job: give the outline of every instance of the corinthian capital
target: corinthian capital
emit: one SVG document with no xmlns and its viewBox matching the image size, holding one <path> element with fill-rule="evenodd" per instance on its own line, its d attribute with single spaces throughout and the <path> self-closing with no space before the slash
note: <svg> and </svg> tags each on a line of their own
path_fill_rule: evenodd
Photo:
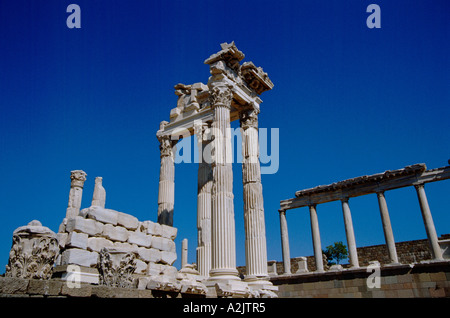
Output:
<svg viewBox="0 0 450 318">
<path fill-rule="evenodd" d="M 231 89 L 228 86 L 224 85 L 216 85 L 218 86 L 213 86 L 210 90 L 210 100 L 212 107 L 220 106 L 224 106 L 230 108 L 231 108 L 231 103 L 233 96 Z"/>
<path fill-rule="evenodd" d="M 173 151 L 172 146 L 173 148 L 173 143 L 170 135 L 166 135 L 158 138 L 160 142 L 160 156 L 162 157 L 171 156 L 173 155 Z"/>
<path fill-rule="evenodd" d="M 71 187 L 79 187 L 83 188 L 85 180 L 87 175 L 84 171 L 80 170 L 73 170 L 75 171 L 71 171 L 71 177 L 70 175 L 71 181 Z"/>
<path fill-rule="evenodd" d="M 241 128 L 245 130 L 249 128 L 253 128 L 258 129 L 258 112 L 254 110 L 250 110 L 252 111 L 244 111 L 240 113 L 240 122 Z"/>
</svg>

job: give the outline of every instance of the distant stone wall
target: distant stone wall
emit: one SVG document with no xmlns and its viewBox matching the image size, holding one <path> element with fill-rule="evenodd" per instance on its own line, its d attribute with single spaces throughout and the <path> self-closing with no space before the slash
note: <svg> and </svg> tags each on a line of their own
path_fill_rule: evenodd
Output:
<svg viewBox="0 0 450 318">
<path fill-rule="evenodd" d="M 403 264 L 418 263 L 422 261 L 431 259 L 431 252 L 427 238 L 420 240 L 416 240 L 400 242 L 396 242 L 396 246 L 399 262 Z M 378 261 L 381 265 L 388 264 L 389 262 L 387 246 L 384 244 L 376 245 L 357 248 L 358 258 L 360 266 L 368 266 L 370 261 Z M 311 272 L 316 270 L 316 268 L 314 256 L 306 256 L 308 269 Z M 298 267 L 296 258 L 291 258 L 291 272 L 294 273 L 297 271 Z M 284 271 L 283 266 L 283 262 L 276 262 L 277 274 L 282 274 Z M 450 234 L 444 234 L 438 239 L 441 241 L 450 239 Z M 245 266 L 241 266 L 239 271 L 243 274 L 245 274 Z M 347 265 L 343 264 L 344 269 Z"/>
<path fill-rule="evenodd" d="M 330 271 L 323 273 L 310 273 L 301 275 L 271 276 L 271 282 L 279 288 L 278 296 L 281 298 L 446 298 L 450 297 L 450 262 L 448 261 L 409 265 L 380 266 L 379 286 L 375 287 L 367 282 L 373 283 L 373 278 L 369 277 L 374 272 L 365 270 L 367 268 L 351 269 L 340 271 Z"/>
</svg>

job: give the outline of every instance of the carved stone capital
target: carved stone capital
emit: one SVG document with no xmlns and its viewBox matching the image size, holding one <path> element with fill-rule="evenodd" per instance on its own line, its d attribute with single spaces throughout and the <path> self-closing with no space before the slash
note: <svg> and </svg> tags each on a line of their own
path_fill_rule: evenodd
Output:
<svg viewBox="0 0 450 318">
<path fill-rule="evenodd" d="M 240 122 L 241 128 L 245 130 L 249 128 L 253 128 L 258 129 L 258 112 L 254 110 L 250 110 L 252 111 L 245 111 L 240 113 Z"/>
<path fill-rule="evenodd" d="M 84 184 L 85 180 L 86 182 L 86 178 L 87 174 L 84 171 L 80 170 L 73 170 L 75 171 L 71 171 L 71 177 L 70 175 L 71 181 L 71 187 L 78 187 L 83 188 Z"/>
<path fill-rule="evenodd" d="M 162 159 L 162 157 L 173 156 L 173 147 L 175 143 L 175 141 L 171 140 L 171 136 L 169 135 L 165 135 L 158 138 L 160 142 L 160 155 Z"/>
<path fill-rule="evenodd" d="M 10 251 L 8 264 L 6 267 L 6 271 L 5 275 L 8 277 L 15 277 L 29 279 L 50 279 L 54 263 L 59 252 L 58 241 L 55 233 L 48 228 L 41 225 L 40 221 L 34 220 L 26 226 L 18 227 L 13 234 L 13 243 Z"/>
<path fill-rule="evenodd" d="M 233 94 L 231 90 L 228 86 L 224 85 L 216 85 L 218 86 L 213 86 L 210 90 L 210 102 L 212 107 L 223 106 L 227 107 L 227 108 L 231 109 L 231 103 L 233 96 Z"/>
<path fill-rule="evenodd" d="M 136 255 L 132 252 L 111 248 L 103 248 L 100 252 L 100 257 L 98 267 L 100 275 L 100 284 L 113 287 L 128 288 L 134 287 L 135 281 L 133 274 L 136 269 Z"/>
</svg>

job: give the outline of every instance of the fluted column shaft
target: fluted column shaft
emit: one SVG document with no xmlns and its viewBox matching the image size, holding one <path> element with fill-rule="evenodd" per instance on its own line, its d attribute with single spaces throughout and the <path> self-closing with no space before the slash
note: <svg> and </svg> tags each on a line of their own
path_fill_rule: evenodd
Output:
<svg viewBox="0 0 450 318">
<path fill-rule="evenodd" d="M 259 156 L 258 123 L 257 113 L 253 111 L 241 113 L 242 150 L 243 158 L 242 168 L 243 178 L 244 220 L 246 240 L 245 239 L 246 271 L 246 279 L 250 280 L 258 278 L 268 278 L 267 265 L 267 254 L 264 209 Z"/>
<path fill-rule="evenodd" d="M 314 252 L 316 267 L 316 271 L 320 272 L 324 272 L 323 260 L 320 235 L 319 226 L 316 208 L 316 205 L 310 205 L 309 208 L 310 212 L 311 230 L 312 235 Z"/>
<path fill-rule="evenodd" d="M 71 186 L 69 194 L 68 206 L 66 212 L 66 218 L 73 218 L 78 216 L 80 210 L 82 198 L 82 194 L 85 180 L 87 175 L 84 171 L 80 170 L 71 171 Z"/>
<path fill-rule="evenodd" d="M 173 142 L 170 138 L 170 136 L 162 136 L 160 139 L 160 148 L 161 154 L 159 186 L 158 201 L 158 223 L 173 226 L 174 195 L 174 175 L 175 171 L 174 162 L 174 156 L 172 148 Z"/>
<path fill-rule="evenodd" d="M 212 140 L 207 135 L 206 131 L 208 124 L 203 124 L 205 125 L 195 127 L 198 143 L 199 155 L 198 178 L 197 214 L 198 243 L 197 250 L 197 268 L 200 274 L 205 277 L 208 277 L 211 269 L 211 193 L 213 181 L 213 178 L 211 162 L 211 154 L 208 146 Z"/>
<path fill-rule="evenodd" d="M 286 211 L 284 210 L 279 210 L 280 224 L 281 239 L 282 247 L 282 254 L 284 269 L 284 274 L 291 274 L 290 253 L 289 243 L 288 230 L 286 216 Z"/>
<path fill-rule="evenodd" d="M 391 263 L 398 263 L 398 258 L 395 243 L 394 237 L 390 220 L 389 214 L 385 197 L 384 192 L 378 192 L 377 195 L 380 211 L 382 222 L 385 239 L 388 250 L 389 256 Z"/>
<path fill-rule="evenodd" d="M 350 264 L 353 267 L 359 267 L 359 263 L 358 258 L 355 238 L 351 214 L 348 202 L 348 198 L 341 199 L 344 218 L 346 236 L 347 240 L 348 250 L 349 254 Z"/>
<path fill-rule="evenodd" d="M 214 153 L 212 166 L 213 174 L 213 181 L 211 197 L 211 213 L 212 255 L 212 261 L 210 277 L 217 280 L 222 279 L 239 279 L 236 267 L 235 228 L 234 211 L 233 180 L 232 163 L 231 135 L 230 122 L 230 112 L 232 96 L 231 90 L 226 86 L 213 86 L 210 90 L 210 96 L 211 104 L 214 110 L 214 117 L 212 125 L 212 132 L 214 139 Z"/>
<path fill-rule="evenodd" d="M 443 260 L 442 253 L 441 249 L 438 242 L 438 239 L 435 227 L 431 213 L 428 203 L 427 198 L 424 187 L 424 184 L 415 185 L 419 201 L 424 224 L 431 249 L 432 253 L 434 259 L 439 260 Z"/>
</svg>

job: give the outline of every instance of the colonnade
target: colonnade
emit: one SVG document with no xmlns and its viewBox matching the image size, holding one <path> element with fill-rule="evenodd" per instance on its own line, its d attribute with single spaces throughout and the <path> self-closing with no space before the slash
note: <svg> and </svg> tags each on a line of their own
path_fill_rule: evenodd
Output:
<svg viewBox="0 0 450 318">
<path fill-rule="evenodd" d="M 231 134 L 230 121 L 231 102 L 233 97 L 231 88 L 226 85 L 218 84 L 210 87 L 210 95 L 211 107 L 214 113 L 213 120 L 205 122 L 197 122 L 193 129 L 197 139 L 199 152 L 197 210 L 198 243 L 197 252 L 197 266 L 199 273 L 203 276 L 218 280 L 240 280 L 236 266 L 236 252 L 233 183 Z M 249 282 L 263 280 L 268 280 L 264 211 L 259 156 L 258 125 L 258 116 L 259 110 L 249 107 L 239 113 L 242 136 L 244 212 L 246 267 L 245 281 Z M 174 196 L 174 148 L 177 140 L 172 140 L 170 135 L 159 136 L 161 159 L 158 202 L 158 222 L 162 224 L 173 225 Z M 168 123 L 163 122 L 161 128 Z"/>
<path fill-rule="evenodd" d="M 315 188 L 296 192 L 296 198 L 282 201 L 279 211 L 282 251 L 285 274 L 291 274 L 290 265 L 290 256 L 288 230 L 286 215 L 287 210 L 305 206 L 309 206 L 312 238 L 316 267 L 316 271 L 323 272 L 323 260 L 317 212 L 317 204 L 340 200 L 342 207 L 350 266 L 352 268 L 359 268 L 359 264 L 356 243 L 350 207 L 348 198 L 371 193 L 376 193 L 378 201 L 381 219 L 390 263 L 395 264 L 399 263 L 395 242 L 385 195 L 385 191 L 407 186 L 415 186 L 422 216 L 433 260 L 443 260 L 442 251 L 439 245 L 438 238 L 425 191 L 425 183 L 450 178 L 450 166 L 426 171 L 424 166 L 415 165 L 410 169 L 403 169 L 395 171 L 392 175 L 398 174 L 398 181 L 391 177 L 387 179 L 388 173 L 361 178 L 362 182 L 355 182 L 351 184 L 356 178 L 328 186 L 322 186 Z M 371 183 L 376 180 L 373 187 L 371 189 Z M 358 187 L 363 189 L 358 193 Z M 345 195 L 346 191 L 351 195 Z"/>
</svg>

